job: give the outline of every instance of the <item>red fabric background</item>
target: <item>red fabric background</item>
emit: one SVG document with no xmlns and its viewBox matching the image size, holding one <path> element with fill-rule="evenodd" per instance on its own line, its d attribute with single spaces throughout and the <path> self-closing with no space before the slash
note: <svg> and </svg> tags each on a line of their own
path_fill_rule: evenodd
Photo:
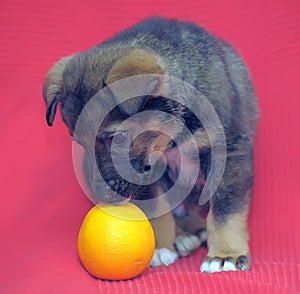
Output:
<svg viewBox="0 0 300 294">
<path fill-rule="evenodd" d="M 231 293 L 287 293 L 300 292 L 300 236 L 299 232 L 300 154 L 299 117 L 300 77 L 300 3 L 296 0 L 255 0 L 251 1 L 239 0 L 186 0 L 145 0 L 75 1 L 1 0 L 0 5 L 0 109 L 1 151 L 0 156 L 1 170 L 0 181 L 1 191 L 0 236 L 0 293 L 191 293 L 214 293 L 218 292 Z M 41 89 L 46 74 L 51 65 L 61 56 L 89 48 L 127 26 L 149 15 L 160 15 L 196 21 L 232 43 L 245 58 L 251 70 L 259 98 L 261 110 L 255 157 L 256 172 L 254 198 L 249 221 L 253 262 L 251 271 L 234 273 L 202 274 L 197 271 L 200 263 L 207 250 L 199 249 L 193 256 L 179 260 L 174 265 L 146 270 L 140 277 L 127 282 L 106 282 L 92 278 L 82 268 L 77 257 L 76 241 L 79 227 L 91 204 L 80 189 L 73 170 L 71 154 L 71 139 L 59 116 L 53 128 L 47 128 L 45 121 L 45 107 L 42 100 Z"/>
</svg>

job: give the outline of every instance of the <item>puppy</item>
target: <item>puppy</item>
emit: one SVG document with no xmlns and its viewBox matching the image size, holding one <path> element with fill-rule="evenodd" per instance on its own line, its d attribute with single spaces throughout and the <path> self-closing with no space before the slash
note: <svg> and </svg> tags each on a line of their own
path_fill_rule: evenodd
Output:
<svg viewBox="0 0 300 294">
<path fill-rule="evenodd" d="M 248 245 L 247 217 L 251 199 L 253 180 L 253 144 L 258 114 L 257 100 L 247 68 L 238 54 L 230 45 L 194 23 L 160 18 L 151 18 L 143 21 L 86 51 L 62 58 L 52 68 L 48 74 L 43 89 L 43 96 L 47 106 L 46 116 L 48 125 L 52 126 L 58 104 L 65 123 L 74 139 L 85 148 L 84 168 L 87 180 L 93 192 L 94 202 L 120 203 L 122 199 L 127 201 L 155 199 L 154 205 L 149 211 L 157 211 L 166 207 L 173 211 L 164 210 L 151 220 L 156 236 L 156 249 L 151 265 L 171 264 L 179 257 L 187 255 L 200 245 L 207 242 L 209 252 L 199 268 L 203 272 L 213 272 L 225 270 L 245 270 L 250 268 L 250 257 Z M 175 93 L 170 78 L 185 82 L 201 93 L 212 106 L 224 130 L 226 157 L 223 174 L 216 188 L 205 201 L 200 196 L 213 169 L 212 145 L 216 145 L 214 131 L 215 121 L 211 119 L 204 125 L 195 112 L 204 107 L 203 101 L 185 91 Z M 150 183 L 135 182 L 123 176 L 116 168 L 112 156 L 113 151 L 125 162 L 131 163 L 123 171 L 132 168 L 141 181 L 156 167 L 163 163 L 164 168 L 160 178 Z M 193 186 L 181 202 L 174 208 L 169 198 L 162 200 L 161 196 L 178 182 L 180 187 L 188 186 L 193 178 Z M 93 115 L 87 114 L 85 126 L 80 129 L 76 125 L 85 107 L 99 91 L 104 91 L 102 102 L 92 106 Z M 100 122 L 95 123 L 95 114 L 102 117 L 106 102 L 115 104 Z M 136 89 L 137 85 L 143 88 L 143 92 L 128 100 L 122 98 Z M 145 77 L 131 87 L 122 82 L 141 76 Z M 197 150 L 198 161 L 190 154 L 193 147 Z M 103 194 L 103 181 L 108 192 Z M 155 115 L 147 115 L 151 110 Z M 189 132 L 183 131 L 185 126 Z M 88 131 L 96 128 L 96 132 Z"/>
</svg>

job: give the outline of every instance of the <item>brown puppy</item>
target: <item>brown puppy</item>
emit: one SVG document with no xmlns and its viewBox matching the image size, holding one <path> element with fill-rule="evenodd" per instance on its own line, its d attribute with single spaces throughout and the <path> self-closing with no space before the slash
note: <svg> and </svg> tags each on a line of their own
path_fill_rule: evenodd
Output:
<svg viewBox="0 0 300 294">
<path fill-rule="evenodd" d="M 89 50 L 63 58 L 56 63 L 50 71 L 45 82 L 43 94 L 47 107 L 47 123 L 52 126 L 58 103 L 64 121 L 76 141 L 84 147 L 86 152 L 84 163 L 85 173 L 94 194 L 94 202 L 106 202 L 119 203 L 122 198 L 144 200 L 155 199 L 153 207 L 149 211 L 174 211 L 167 213 L 158 213 L 159 217 L 152 219 L 158 245 L 151 265 L 170 264 L 179 256 L 184 256 L 206 241 L 204 230 L 205 222 L 199 215 L 203 210 L 207 210 L 208 255 L 201 265 L 201 271 L 212 272 L 224 270 L 249 269 L 250 259 L 248 245 L 247 216 L 251 198 L 253 177 L 253 146 L 257 117 L 257 101 L 249 74 L 242 60 L 231 46 L 193 23 L 157 18 L 151 18 L 140 23 Z M 214 169 L 212 154 L 212 146 L 217 144 L 214 134 L 215 122 L 210 116 L 205 126 L 197 114 L 204 106 L 202 100 L 188 92 L 174 93 L 169 77 L 184 81 L 202 93 L 213 107 L 222 125 L 226 140 L 225 149 L 227 153 L 223 176 L 216 190 L 202 206 L 198 205 L 200 195 L 207 180 Z M 112 158 L 113 151 L 118 154 L 121 163 L 131 162 L 124 170 L 133 168 L 136 177 L 142 180 L 163 162 L 165 167 L 162 177 L 150 184 L 136 183 L 121 175 Z M 187 186 L 194 179 L 192 188 L 175 210 L 172 201 L 158 196 L 166 192 L 178 181 L 180 187 Z M 105 92 L 101 103 L 94 104 L 86 118 L 84 127 L 76 125 L 83 110 L 101 89 Z M 103 116 L 103 110 L 112 100 L 115 104 L 100 122 L 95 119 L 95 113 Z M 130 86 L 122 81 L 141 75 L 146 75 Z M 134 92 L 140 86 L 144 92 L 128 100 L 123 97 Z M 189 155 L 195 146 L 200 161 Z M 103 194 L 103 184 L 109 192 Z M 185 132 L 182 124 L 188 129 L 189 133 Z M 156 115 L 148 115 L 150 110 Z M 142 120 L 136 114 L 142 114 Z M 89 131 L 96 128 L 96 132 Z"/>
</svg>

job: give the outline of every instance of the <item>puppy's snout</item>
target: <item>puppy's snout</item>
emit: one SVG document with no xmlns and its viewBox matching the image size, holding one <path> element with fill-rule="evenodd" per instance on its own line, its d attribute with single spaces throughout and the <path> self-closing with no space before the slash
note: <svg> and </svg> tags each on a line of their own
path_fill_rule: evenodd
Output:
<svg viewBox="0 0 300 294">
<path fill-rule="evenodd" d="M 136 171 L 143 174 L 146 174 L 150 172 L 152 168 L 151 164 L 147 163 L 144 163 L 144 160 L 142 158 L 138 157 L 137 158 L 131 159 L 131 164 Z"/>
</svg>

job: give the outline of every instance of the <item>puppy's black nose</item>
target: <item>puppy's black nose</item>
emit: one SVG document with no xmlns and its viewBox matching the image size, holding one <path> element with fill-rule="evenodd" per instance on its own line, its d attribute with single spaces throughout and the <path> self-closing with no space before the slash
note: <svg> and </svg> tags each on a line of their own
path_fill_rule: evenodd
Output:
<svg viewBox="0 0 300 294">
<path fill-rule="evenodd" d="M 146 164 L 145 166 L 144 164 L 144 173 L 146 174 L 150 172 L 152 167 L 151 166 L 150 164 Z"/>
<path fill-rule="evenodd" d="M 148 163 L 144 163 L 144 158 L 142 157 L 134 157 L 136 158 L 131 158 L 130 162 L 131 162 L 132 167 L 139 173 L 145 174 L 149 173 L 152 168 L 150 164 Z"/>
</svg>

